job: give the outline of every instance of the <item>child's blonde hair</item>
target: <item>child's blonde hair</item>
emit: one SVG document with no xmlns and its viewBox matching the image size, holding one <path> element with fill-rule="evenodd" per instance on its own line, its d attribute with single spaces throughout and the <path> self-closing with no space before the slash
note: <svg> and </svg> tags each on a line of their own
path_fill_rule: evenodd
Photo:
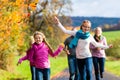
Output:
<svg viewBox="0 0 120 80">
<path fill-rule="evenodd" d="M 30 40 L 29 43 L 31 46 L 34 42 L 34 37 L 32 36 L 30 36 Z"/>
<path fill-rule="evenodd" d="M 32 36 L 30 36 L 28 37 L 29 41 L 28 46 L 30 49 L 32 45 L 35 41 L 34 42 L 34 37 Z"/>
<path fill-rule="evenodd" d="M 53 53 L 53 50 L 49 43 L 47 41 L 45 36 L 42 32 L 36 31 L 33 36 L 35 38 L 36 35 L 41 35 L 43 39 L 43 43 L 44 41 L 47 46 L 48 46 L 52 53 Z"/>
</svg>

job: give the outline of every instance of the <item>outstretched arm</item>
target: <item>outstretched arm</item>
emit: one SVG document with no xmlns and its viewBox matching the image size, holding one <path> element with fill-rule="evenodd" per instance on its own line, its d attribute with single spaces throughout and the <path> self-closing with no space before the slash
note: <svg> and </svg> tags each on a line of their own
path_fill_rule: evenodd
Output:
<svg viewBox="0 0 120 80">
<path fill-rule="evenodd" d="M 75 35 L 77 31 L 67 30 L 65 28 L 60 22 L 58 18 L 56 17 L 54 17 L 54 21 L 57 26 L 65 33 L 71 35 Z"/>
<path fill-rule="evenodd" d="M 23 62 L 21 61 L 27 60 L 27 55 L 25 55 L 25 56 L 19 59 L 17 65 L 17 66 Z"/>
<path fill-rule="evenodd" d="M 92 36 L 91 38 L 91 43 L 96 47 L 102 48 L 105 49 L 112 48 L 112 45 L 104 45 L 96 42 Z"/>
<path fill-rule="evenodd" d="M 59 45 L 59 46 L 56 51 L 55 50 L 52 54 L 50 50 L 49 53 L 52 57 L 58 56 L 57 55 L 63 50 L 64 46 L 63 45 Z"/>
</svg>

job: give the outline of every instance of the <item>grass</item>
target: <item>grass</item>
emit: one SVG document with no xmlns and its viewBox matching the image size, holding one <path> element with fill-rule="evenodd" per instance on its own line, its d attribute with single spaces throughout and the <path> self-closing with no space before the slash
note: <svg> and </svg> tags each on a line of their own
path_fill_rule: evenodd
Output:
<svg viewBox="0 0 120 80">
<path fill-rule="evenodd" d="M 120 31 L 106 31 L 108 32 L 103 32 L 103 34 L 106 38 L 108 42 L 108 43 L 112 41 L 114 41 L 118 39 L 120 39 L 120 37 L 117 35 L 120 34 Z"/>
<path fill-rule="evenodd" d="M 106 60 L 106 62 L 105 67 L 107 71 L 116 75 L 120 77 L 120 67 L 119 69 L 120 65 L 120 60 L 116 60 L 112 59 L 113 60 L 109 59 L 111 60 Z M 112 44 L 110 43 L 113 41 L 115 41 L 120 40 L 120 37 L 118 36 L 120 33 L 120 31 L 110 31 L 106 32 L 103 32 L 103 34 L 106 38 L 108 43 Z M 113 49 L 114 47 L 115 46 L 120 44 L 111 43 L 116 45 L 113 45 Z M 115 50 L 112 51 L 115 52 Z M 118 47 L 118 49 L 119 49 L 119 48 Z M 118 51 L 118 53 L 119 53 L 119 52 Z"/>
<path fill-rule="evenodd" d="M 18 66 L 16 66 L 14 73 L 12 73 L 2 70 L 0 70 L 0 80 L 31 80 L 31 76 L 29 64 L 29 61 L 23 61 L 22 64 L 21 64 Z M 59 56 L 55 58 L 48 57 L 50 58 L 51 66 L 51 76 L 53 76 L 66 68 L 67 68 L 67 58 L 65 57 L 61 57 Z M 16 64 L 19 58 L 20 57 L 16 57 L 15 61 L 15 65 Z"/>
<path fill-rule="evenodd" d="M 30 70 L 29 66 L 29 62 L 28 61 L 24 61 L 23 63 L 22 61 L 22 64 L 18 66 L 16 66 L 16 70 L 15 73 L 11 73 L 3 70 L 0 70 L 0 80 L 30 80 L 31 78 Z M 50 56 L 51 66 L 51 76 L 53 76 L 63 70 L 68 67 L 67 62 L 67 58 L 65 57 L 61 57 L 51 58 Z M 106 66 L 105 64 L 106 71 L 107 71 L 114 74 L 118 76 L 120 76 L 120 67 L 119 69 L 120 65 L 120 60 L 106 60 Z M 16 64 L 19 57 L 16 57 L 15 63 L 16 61 Z"/>
<path fill-rule="evenodd" d="M 120 60 L 106 60 L 106 62 L 105 67 L 107 71 L 116 75 L 120 77 Z"/>
<path fill-rule="evenodd" d="M 51 64 L 51 76 L 53 76 L 63 70 L 68 67 L 67 61 L 67 57 L 57 57 L 55 58 L 50 58 Z"/>
</svg>

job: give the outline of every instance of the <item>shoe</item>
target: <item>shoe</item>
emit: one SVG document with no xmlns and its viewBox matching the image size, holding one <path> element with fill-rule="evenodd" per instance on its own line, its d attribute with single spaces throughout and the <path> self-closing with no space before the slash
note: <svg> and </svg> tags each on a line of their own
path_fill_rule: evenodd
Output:
<svg viewBox="0 0 120 80">
<path fill-rule="evenodd" d="M 103 74 L 100 74 L 101 78 L 103 78 Z"/>
</svg>

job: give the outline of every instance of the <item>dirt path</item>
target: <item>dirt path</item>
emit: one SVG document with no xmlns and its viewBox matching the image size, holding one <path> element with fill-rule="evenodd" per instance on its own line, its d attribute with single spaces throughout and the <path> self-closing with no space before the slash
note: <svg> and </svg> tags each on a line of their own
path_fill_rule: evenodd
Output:
<svg viewBox="0 0 120 80">
<path fill-rule="evenodd" d="M 52 80 L 69 80 L 69 76 L 68 69 L 65 69 L 65 70 L 58 74 L 57 74 L 50 79 Z M 118 77 L 110 73 L 106 72 L 105 72 L 104 76 L 104 80 L 120 80 L 120 77 Z M 95 76 L 93 74 L 93 80 L 95 80 Z"/>
</svg>

